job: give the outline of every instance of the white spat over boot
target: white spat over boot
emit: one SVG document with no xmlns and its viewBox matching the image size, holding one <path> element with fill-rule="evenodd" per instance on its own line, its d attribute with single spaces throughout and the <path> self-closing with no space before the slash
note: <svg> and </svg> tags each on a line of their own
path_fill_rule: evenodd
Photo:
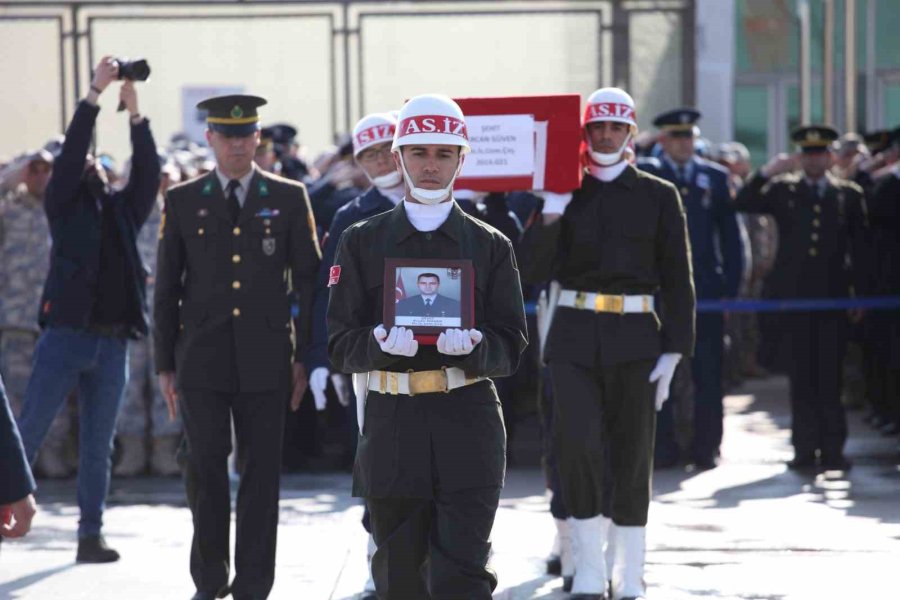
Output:
<svg viewBox="0 0 900 600">
<path fill-rule="evenodd" d="M 603 551 L 606 541 L 606 529 L 607 523 L 601 515 L 587 519 L 572 519 L 572 532 L 576 547 L 575 573 L 572 590 L 572 594 L 605 594 L 608 580 L 606 564 Z"/>
<path fill-rule="evenodd" d="M 646 545 L 645 527 L 627 526 L 615 526 L 613 532 L 615 556 L 612 576 L 614 600 L 646 600 L 646 590 L 644 580 L 644 572 Z"/>
<path fill-rule="evenodd" d="M 612 520 L 604 517 L 606 523 L 607 539 L 607 543 L 604 552 L 604 556 L 607 567 L 607 576 L 611 579 L 613 574 L 615 551 L 615 536 L 614 532 L 616 527 Z M 610 585 L 610 594 L 612 593 Z"/>
</svg>

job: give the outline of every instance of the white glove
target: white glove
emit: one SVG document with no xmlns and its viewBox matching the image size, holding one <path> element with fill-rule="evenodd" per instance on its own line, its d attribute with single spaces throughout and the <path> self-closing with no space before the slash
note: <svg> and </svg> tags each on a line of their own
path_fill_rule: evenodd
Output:
<svg viewBox="0 0 900 600">
<path fill-rule="evenodd" d="M 314 397 L 315 406 L 318 411 L 325 411 L 327 398 L 325 393 L 329 374 L 329 370 L 324 367 L 318 367 L 312 371 L 309 380 L 309 386 Z"/>
<path fill-rule="evenodd" d="M 418 343 L 414 338 L 412 330 L 404 327 L 392 327 L 389 333 L 384 329 L 383 325 L 379 324 L 373 331 L 373 334 L 380 347 L 383 352 L 394 355 L 411 357 L 415 355 L 418 349 Z"/>
<path fill-rule="evenodd" d="M 682 357 L 681 353 L 665 353 L 660 356 L 656 365 L 649 377 L 649 383 L 658 382 L 656 392 L 655 400 L 656 410 L 659 411 L 669 396 L 670 386 L 677 366 Z"/>
<path fill-rule="evenodd" d="M 538 193 L 544 200 L 542 214 L 563 214 L 567 205 L 568 205 L 572 198 L 572 193 L 557 194 L 553 192 L 543 191 Z"/>
<path fill-rule="evenodd" d="M 344 408 L 350 405 L 350 395 L 352 392 L 348 377 L 341 373 L 333 373 L 330 377 L 331 381 L 336 393 L 339 402 Z"/>
<path fill-rule="evenodd" d="M 438 351 L 444 354 L 454 356 L 467 355 L 471 353 L 476 345 L 481 342 L 483 338 L 483 334 L 479 331 L 475 329 L 466 330 L 458 329 L 448 329 L 439 335 L 436 345 Z"/>
</svg>

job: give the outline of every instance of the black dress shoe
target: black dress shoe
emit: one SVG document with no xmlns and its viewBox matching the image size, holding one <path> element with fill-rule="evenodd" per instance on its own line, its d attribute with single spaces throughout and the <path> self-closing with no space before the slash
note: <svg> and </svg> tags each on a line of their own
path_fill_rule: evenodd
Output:
<svg viewBox="0 0 900 600">
<path fill-rule="evenodd" d="M 546 574 L 553 576 L 561 576 L 561 561 L 559 556 L 554 555 L 546 560 Z"/>
<path fill-rule="evenodd" d="M 795 471 L 806 472 L 813 471 L 816 469 L 817 465 L 815 456 L 811 455 L 806 456 L 804 455 L 799 455 L 786 463 L 788 468 Z"/>
<path fill-rule="evenodd" d="M 76 559 L 76 563 L 106 563 L 118 561 L 120 557 L 118 552 L 108 547 L 102 535 L 91 535 L 79 538 Z"/>
</svg>

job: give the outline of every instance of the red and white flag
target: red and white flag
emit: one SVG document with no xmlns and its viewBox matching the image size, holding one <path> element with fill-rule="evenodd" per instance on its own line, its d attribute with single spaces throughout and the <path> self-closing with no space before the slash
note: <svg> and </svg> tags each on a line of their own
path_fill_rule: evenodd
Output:
<svg viewBox="0 0 900 600">
<path fill-rule="evenodd" d="M 401 274 L 399 268 L 398 270 L 397 279 L 396 283 L 395 292 L 395 303 L 400 301 L 406 298 L 406 293 Z"/>
</svg>

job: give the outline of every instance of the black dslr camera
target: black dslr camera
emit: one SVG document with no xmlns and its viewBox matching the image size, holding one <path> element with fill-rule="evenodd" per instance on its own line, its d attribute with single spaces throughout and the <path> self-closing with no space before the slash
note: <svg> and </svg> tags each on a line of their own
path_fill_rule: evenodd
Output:
<svg viewBox="0 0 900 600">
<path fill-rule="evenodd" d="M 122 80 L 141 81 L 145 81 L 149 78 L 151 71 L 150 67 L 146 59 L 137 59 L 133 60 L 123 59 L 117 59 L 119 66 L 118 75 L 118 79 Z"/>
<path fill-rule="evenodd" d="M 140 59 L 130 60 L 125 58 L 116 60 L 119 66 L 118 73 L 118 80 L 145 81 L 149 78 L 151 70 L 149 65 L 146 59 Z M 125 108 L 124 103 L 120 102 L 117 108 L 117 112 L 122 112 Z"/>
</svg>

